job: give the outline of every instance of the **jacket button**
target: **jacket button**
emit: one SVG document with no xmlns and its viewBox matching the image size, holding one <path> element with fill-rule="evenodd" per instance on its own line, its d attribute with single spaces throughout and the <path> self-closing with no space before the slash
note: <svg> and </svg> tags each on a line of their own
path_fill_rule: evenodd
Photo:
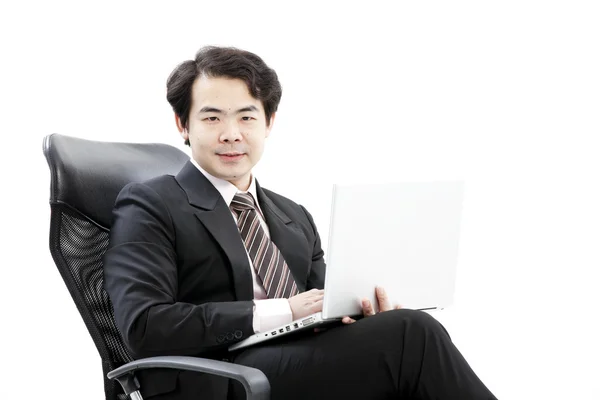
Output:
<svg viewBox="0 0 600 400">
<path fill-rule="evenodd" d="M 236 330 L 235 333 L 235 338 L 239 339 L 242 338 L 243 334 L 241 330 Z"/>
<path fill-rule="evenodd" d="M 230 341 L 234 339 L 234 334 L 230 332 L 228 333 L 227 333 L 226 337 L 228 338 L 226 339 Z"/>
</svg>

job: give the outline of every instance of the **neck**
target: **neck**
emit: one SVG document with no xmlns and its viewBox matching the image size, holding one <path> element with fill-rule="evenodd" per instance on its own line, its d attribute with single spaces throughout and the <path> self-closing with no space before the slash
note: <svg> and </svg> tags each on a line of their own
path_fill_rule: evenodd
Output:
<svg viewBox="0 0 600 400">
<path fill-rule="evenodd" d="M 230 183 L 237 187 L 240 191 L 244 191 L 244 192 L 248 190 L 250 186 L 252 178 L 252 174 L 248 174 L 250 175 L 237 179 L 229 180 Z"/>
</svg>

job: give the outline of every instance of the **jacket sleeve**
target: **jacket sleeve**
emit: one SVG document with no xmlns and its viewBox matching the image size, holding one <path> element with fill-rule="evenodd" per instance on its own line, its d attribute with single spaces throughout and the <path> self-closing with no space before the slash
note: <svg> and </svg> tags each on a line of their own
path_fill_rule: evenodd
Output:
<svg viewBox="0 0 600 400">
<path fill-rule="evenodd" d="M 175 230 L 168 210 L 160 196 L 149 186 L 139 183 L 133 183 L 124 187 L 117 198 L 113 211 L 113 221 L 108 249 L 104 258 L 105 288 L 113 305 L 116 324 L 127 346 L 136 358 L 163 355 L 197 355 L 204 352 L 216 351 L 253 334 L 252 322 L 254 305 L 252 301 L 215 302 L 196 305 L 177 301 L 178 277 L 175 247 Z"/>
<path fill-rule="evenodd" d="M 312 260 L 311 267 L 307 281 L 307 290 L 315 289 L 324 289 L 325 279 L 325 273 L 326 267 L 324 259 L 324 251 L 322 250 L 320 237 L 311 214 L 302 206 L 301 207 L 307 218 L 314 233 L 314 239 L 310 245 L 312 245 Z"/>
</svg>

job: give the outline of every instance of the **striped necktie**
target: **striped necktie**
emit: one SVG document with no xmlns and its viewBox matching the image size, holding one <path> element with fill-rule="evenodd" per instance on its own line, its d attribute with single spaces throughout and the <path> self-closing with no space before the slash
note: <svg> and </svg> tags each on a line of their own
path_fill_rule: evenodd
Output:
<svg viewBox="0 0 600 400">
<path fill-rule="evenodd" d="M 276 246 L 269 238 L 261 225 L 260 217 L 257 212 L 252 195 L 248 193 L 237 193 L 234 198 L 230 206 L 236 215 L 238 219 L 237 223 L 242 239 L 247 250 L 255 270 L 262 283 L 267 294 L 268 298 L 288 298 L 297 294 L 298 290 L 287 264 L 279 250 Z"/>
</svg>

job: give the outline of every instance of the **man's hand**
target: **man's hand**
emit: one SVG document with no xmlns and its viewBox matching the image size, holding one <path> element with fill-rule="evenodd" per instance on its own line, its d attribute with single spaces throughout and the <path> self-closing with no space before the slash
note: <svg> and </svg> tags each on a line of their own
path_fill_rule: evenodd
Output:
<svg viewBox="0 0 600 400">
<path fill-rule="evenodd" d="M 295 320 L 322 311 L 323 304 L 324 290 L 313 289 L 303 292 L 288 299 L 289 304 L 292 312 L 292 319 Z"/>
<path fill-rule="evenodd" d="M 376 296 L 379 308 L 379 312 L 383 312 L 388 311 L 394 309 L 398 309 L 402 308 L 401 304 L 392 306 L 390 301 L 385 290 L 381 287 L 376 287 Z M 362 301 L 362 305 L 363 313 L 364 317 L 375 315 L 375 311 L 373 306 L 368 299 L 364 298 Z M 356 322 L 355 320 L 347 316 L 342 319 L 342 323 L 349 324 Z"/>
</svg>

